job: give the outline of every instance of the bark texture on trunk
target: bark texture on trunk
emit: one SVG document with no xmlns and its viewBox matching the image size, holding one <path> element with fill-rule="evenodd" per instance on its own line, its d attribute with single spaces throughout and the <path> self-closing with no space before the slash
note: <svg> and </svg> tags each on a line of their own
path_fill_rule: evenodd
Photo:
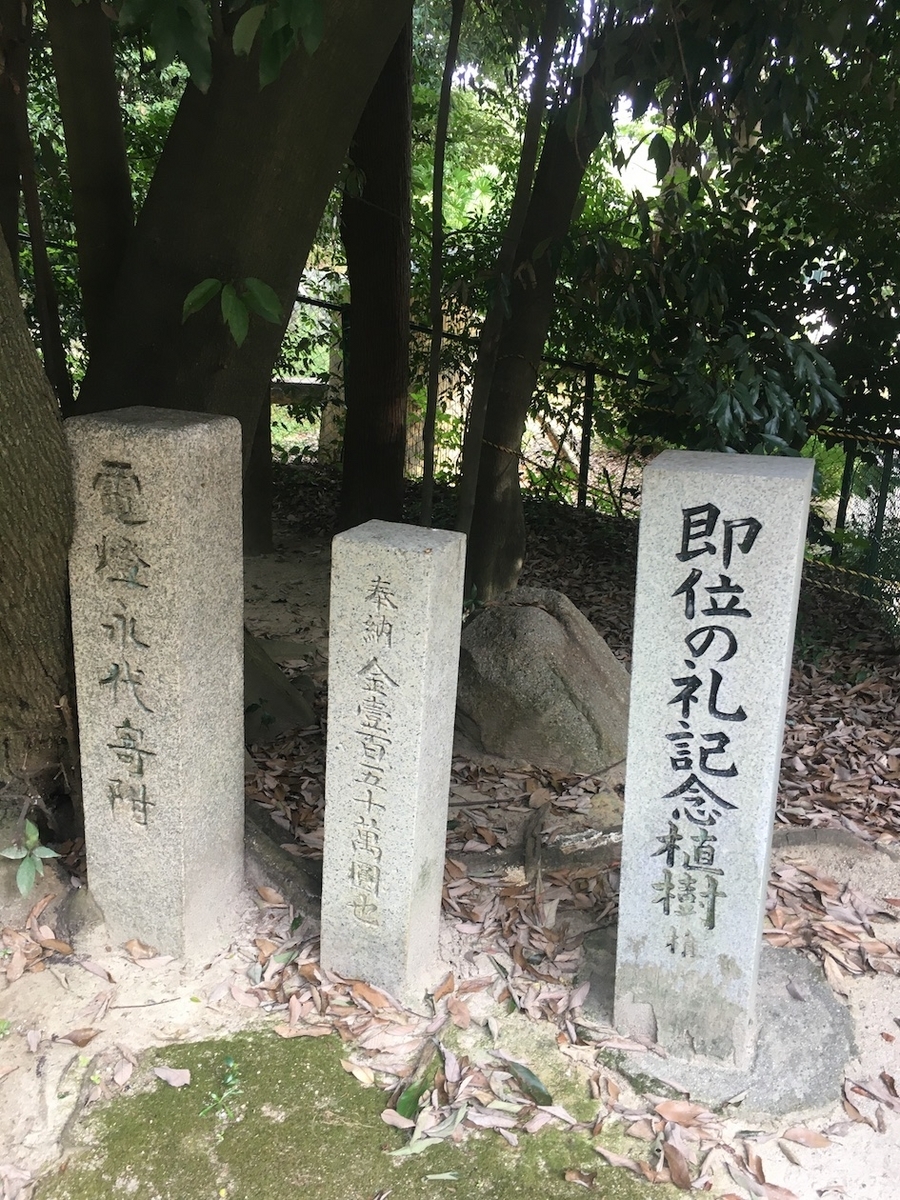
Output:
<svg viewBox="0 0 900 1200">
<path fill-rule="evenodd" d="M 44 0 L 64 130 L 76 233 L 83 314 L 90 350 L 99 339 L 133 223 L 133 205 L 108 16 L 102 11 L 99 0 L 85 0 L 76 6 L 71 0 Z"/>
<path fill-rule="evenodd" d="M 205 96 L 188 84 L 123 261 L 105 334 L 93 356 L 78 399 L 80 411 L 97 411 L 136 403 L 234 415 L 243 422 L 245 463 L 303 266 L 329 193 L 366 100 L 410 10 L 409 0 L 343 0 L 325 6 L 325 34 L 312 57 L 301 48 L 293 53 L 274 82 L 259 90 L 257 56 L 235 57 L 227 44 L 215 46 L 212 85 Z M 253 315 L 247 339 L 239 349 L 222 322 L 217 301 L 181 323 L 184 298 L 202 279 L 213 277 L 238 284 L 250 275 L 273 287 L 282 305 L 283 322 L 273 325 Z"/>
<path fill-rule="evenodd" d="M 0 424 L 0 556 L 4 586 L 0 587 L 0 779 L 10 785 L 5 793 L 46 794 L 60 763 L 67 762 L 66 727 L 61 699 L 71 706 L 72 682 L 69 645 L 67 556 L 72 527 L 72 494 L 69 458 L 58 406 L 27 329 L 6 245 L 0 240 L 0 397 L 3 403 Z"/>
<path fill-rule="evenodd" d="M 346 412 L 342 487 L 337 529 L 344 530 L 371 519 L 399 521 L 402 515 L 409 371 L 410 245 L 411 22 L 406 24 L 392 51 L 366 105 L 351 146 L 351 160 L 361 175 L 361 194 L 345 194 L 342 206 L 342 235 L 347 258 L 351 308 L 344 374 Z"/>
<path fill-rule="evenodd" d="M 525 531 L 519 480 L 519 458 L 526 420 L 551 319 L 560 255 L 587 164 L 602 135 L 600 128 L 590 119 L 579 118 L 585 102 L 580 94 L 573 97 L 548 127 L 516 256 L 510 292 L 510 313 L 500 338 L 485 421 L 467 563 L 467 595 L 474 589 L 479 601 L 487 601 L 516 585 L 524 561 Z M 593 71 L 584 76 L 584 93 L 593 85 Z"/>
</svg>

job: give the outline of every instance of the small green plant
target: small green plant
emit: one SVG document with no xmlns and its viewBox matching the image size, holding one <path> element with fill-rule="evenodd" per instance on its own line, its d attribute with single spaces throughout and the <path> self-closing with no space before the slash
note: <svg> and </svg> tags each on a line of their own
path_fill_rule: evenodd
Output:
<svg viewBox="0 0 900 1200">
<path fill-rule="evenodd" d="M 225 1071 L 222 1078 L 222 1092 L 209 1091 L 209 1103 L 200 1111 L 200 1116 L 205 1116 L 211 1113 L 231 1119 L 235 1116 L 227 1104 L 242 1093 L 235 1061 L 232 1057 L 225 1057 L 224 1062 Z"/>
<path fill-rule="evenodd" d="M 8 1036 L 11 1031 L 11 1021 L 8 1019 L 0 1019 L 0 1038 Z"/>
<path fill-rule="evenodd" d="M 39 830 L 34 823 L 26 819 L 24 825 L 24 837 L 21 845 L 14 845 L 5 849 L 0 852 L 3 857 L 14 860 L 21 860 L 16 875 L 17 888 L 23 896 L 27 896 L 31 890 L 38 875 L 43 876 L 44 872 L 43 859 L 60 857 L 57 852 L 41 845 Z"/>
<path fill-rule="evenodd" d="M 251 312 L 276 325 L 281 319 L 281 307 L 276 294 L 269 285 L 253 277 L 247 277 L 237 285 L 211 277 L 204 280 L 191 290 L 183 303 L 182 324 L 190 316 L 199 311 L 216 296 L 220 295 L 222 320 L 227 326 L 237 346 L 241 347 L 248 333 Z"/>
</svg>

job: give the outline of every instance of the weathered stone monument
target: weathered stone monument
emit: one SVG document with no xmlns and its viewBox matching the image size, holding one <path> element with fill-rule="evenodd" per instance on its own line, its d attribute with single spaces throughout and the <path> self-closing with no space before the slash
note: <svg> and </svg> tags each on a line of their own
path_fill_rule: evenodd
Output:
<svg viewBox="0 0 900 1200">
<path fill-rule="evenodd" d="M 171 955 L 196 957 L 227 944 L 243 862 L 243 791 L 241 471 L 241 428 L 233 418 L 139 407 L 67 420 L 75 476 L 76 529 L 69 559 L 89 886 L 115 938 L 136 937 Z"/>
<path fill-rule="evenodd" d="M 420 999 L 436 967 L 461 619 L 465 538 L 460 534 L 372 520 L 334 538 L 331 585 L 325 835 L 321 947 L 322 963 L 327 969 L 377 985 L 406 1002 Z"/>
<path fill-rule="evenodd" d="M 620 1030 L 648 1035 L 675 1056 L 708 1058 L 726 1066 L 748 1067 L 755 1050 L 755 1000 L 778 775 L 813 464 L 810 460 L 671 451 L 661 454 L 644 472 L 638 565 L 615 994 L 615 1021 Z"/>
</svg>

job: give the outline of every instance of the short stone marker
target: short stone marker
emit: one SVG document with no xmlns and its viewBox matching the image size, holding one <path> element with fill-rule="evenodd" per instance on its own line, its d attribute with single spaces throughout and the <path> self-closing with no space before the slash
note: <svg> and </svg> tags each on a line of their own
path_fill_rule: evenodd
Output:
<svg viewBox="0 0 900 1200">
<path fill-rule="evenodd" d="M 650 1036 L 676 1057 L 704 1056 L 738 1068 L 747 1067 L 754 1050 L 754 1009 L 780 757 L 813 464 L 811 460 L 666 451 L 645 469 L 640 528 L 615 992 L 615 1022 L 621 1030 Z"/>
<path fill-rule="evenodd" d="M 465 536 L 460 534 L 372 520 L 334 538 L 331 584 L 325 831 L 321 956 L 326 969 L 382 987 L 405 1003 L 420 1000 L 436 969 L 462 607 Z"/>
<path fill-rule="evenodd" d="M 239 423 L 232 418 L 137 407 L 73 418 L 66 422 L 75 475 L 76 525 L 70 557 L 70 579 L 89 885 L 114 938 L 136 937 L 171 955 L 199 957 L 227 944 L 243 868 L 243 590 L 241 532 L 241 441 Z"/>
</svg>

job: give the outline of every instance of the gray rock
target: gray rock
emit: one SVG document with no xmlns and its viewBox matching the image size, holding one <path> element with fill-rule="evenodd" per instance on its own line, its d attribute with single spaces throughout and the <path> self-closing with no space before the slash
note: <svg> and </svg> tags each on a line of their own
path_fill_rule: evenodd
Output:
<svg viewBox="0 0 900 1200">
<path fill-rule="evenodd" d="M 507 759 L 575 773 L 601 772 L 625 757 L 630 676 L 583 615 L 565 595 L 549 589 L 518 588 L 476 614 L 462 631 L 456 727 L 481 751 Z"/>
</svg>

